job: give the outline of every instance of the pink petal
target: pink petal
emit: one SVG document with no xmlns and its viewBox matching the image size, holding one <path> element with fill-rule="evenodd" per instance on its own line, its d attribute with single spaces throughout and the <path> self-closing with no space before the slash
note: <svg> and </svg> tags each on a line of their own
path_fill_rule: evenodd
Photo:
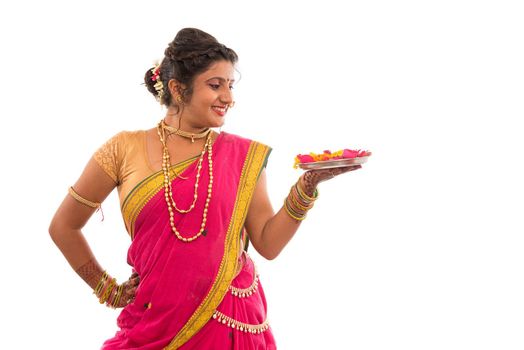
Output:
<svg viewBox="0 0 524 350">
<path fill-rule="evenodd" d="M 301 163 L 307 163 L 314 162 L 314 158 L 312 156 L 308 155 L 298 155 L 297 157 Z"/>
<path fill-rule="evenodd" d="M 345 158 L 354 158 L 358 157 L 358 151 L 348 149 L 344 149 L 343 152 L 342 157 Z"/>
</svg>

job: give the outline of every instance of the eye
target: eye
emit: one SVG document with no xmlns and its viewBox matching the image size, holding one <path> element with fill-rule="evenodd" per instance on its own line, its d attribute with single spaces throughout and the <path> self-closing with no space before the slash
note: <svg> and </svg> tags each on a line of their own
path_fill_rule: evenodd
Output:
<svg viewBox="0 0 524 350">
<path fill-rule="evenodd" d="M 231 84 L 229 87 L 230 90 L 233 90 L 234 88 L 233 84 L 232 86 Z"/>
<path fill-rule="evenodd" d="M 214 90 L 218 90 L 220 87 L 220 85 L 218 84 L 209 84 L 210 87 Z"/>
</svg>

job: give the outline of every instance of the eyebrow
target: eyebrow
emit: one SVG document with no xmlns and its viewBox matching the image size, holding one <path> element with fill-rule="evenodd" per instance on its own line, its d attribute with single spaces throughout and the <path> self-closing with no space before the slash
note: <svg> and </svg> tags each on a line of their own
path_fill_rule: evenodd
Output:
<svg viewBox="0 0 524 350">
<path fill-rule="evenodd" d="M 227 81 L 234 83 L 235 81 L 235 79 L 226 79 L 222 77 L 212 77 L 208 79 L 207 78 L 206 82 L 211 81 L 209 80 L 217 79 L 223 82 L 229 82 Z"/>
</svg>

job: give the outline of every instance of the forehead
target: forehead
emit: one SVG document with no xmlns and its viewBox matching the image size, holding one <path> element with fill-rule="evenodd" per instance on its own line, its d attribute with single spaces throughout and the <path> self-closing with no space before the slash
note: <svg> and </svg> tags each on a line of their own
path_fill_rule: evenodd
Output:
<svg viewBox="0 0 524 350">
<path fill-rule="evenodd" d="M 205 81 L 214 78 L 220 78 L 226 80 L 233 81 L 236 79 L 234 78 L 235 72 L 234 65 L 228 61 L 222 60 L 213 63 L 208 69 L 199 75 L 197 79 Z"/>
</svg>

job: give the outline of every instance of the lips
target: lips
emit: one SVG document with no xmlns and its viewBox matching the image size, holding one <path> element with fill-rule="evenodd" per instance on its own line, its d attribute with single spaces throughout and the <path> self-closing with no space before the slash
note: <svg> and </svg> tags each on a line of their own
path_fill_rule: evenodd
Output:
<svg viewBox="0 0 524 350">
<path fill-rule="evenodd" d="M 225 115 L 227 111 L 227 107 L 226 106 L 220 107 L 222 106 L 212 106 L 211 109 L 215 111 L 218 115 L 223 116 Z"/>
</svg>

